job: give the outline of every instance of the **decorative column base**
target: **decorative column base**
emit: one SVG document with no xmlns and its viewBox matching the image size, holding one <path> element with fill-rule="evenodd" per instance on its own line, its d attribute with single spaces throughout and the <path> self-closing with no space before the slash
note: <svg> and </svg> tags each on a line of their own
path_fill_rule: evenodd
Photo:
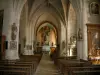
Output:
<svg viewBox="0 0 100 75">
<path fill-rule="evenodd" d="M 23 56 L 24 55 L 34 55 L 33 50 L 24 50 Z"/>
<path fill-rule="evenodd" d="M 5 59 L 10 60 L 18 60 L 19 58 L 18 51 L 14 50 L 6 50 L 5 53 Z"/>
</svg>

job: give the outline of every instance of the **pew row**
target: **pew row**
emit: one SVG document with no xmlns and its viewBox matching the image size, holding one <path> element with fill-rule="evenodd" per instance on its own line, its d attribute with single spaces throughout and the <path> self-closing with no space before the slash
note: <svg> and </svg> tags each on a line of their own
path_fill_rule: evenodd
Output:
<svg viewBox="0 0 100 75">
<path fill-rule="evenodd" d="M 22 55 L 24 56 L 20 56 L 20 60 L 15 60 L 17 61 L 11 60 L 0 60 L 0 75 L 34 75 L 34 74 L 39 63 L 41 59 L 42 55 L 28 55 L 30 56 L 26 55 Z"/>
</svg>

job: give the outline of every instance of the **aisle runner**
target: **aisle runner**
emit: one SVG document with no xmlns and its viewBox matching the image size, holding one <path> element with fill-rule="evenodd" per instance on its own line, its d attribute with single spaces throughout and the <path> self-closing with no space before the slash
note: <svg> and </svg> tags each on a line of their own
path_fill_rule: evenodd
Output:
<svg viewBox="0 0 100 75">
<path fill-rule="evenodd" d="M 43 54 L 42 58 L 37 68 L 35 75 L 60 75 L 58 72 L 58 71 L 53 62 L 53 60 L 52 62 L 48 54 Z"/>
</svg>

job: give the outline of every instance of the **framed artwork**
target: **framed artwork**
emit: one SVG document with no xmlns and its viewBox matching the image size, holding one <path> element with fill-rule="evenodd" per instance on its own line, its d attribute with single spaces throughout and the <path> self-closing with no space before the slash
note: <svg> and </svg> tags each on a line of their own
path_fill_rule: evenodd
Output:
<svg viewBox="0 0 100 75">
<path fill-rule="evenodd" d="M 93 3 L 90 3 L 90 8 L 89 6 L 90 10 L 90 14 L 98 15 L 100 12 L 99 10 L 100 8 L 99 4 L 95 2 L 91 2 Z"/>
<path fill-rule="evenodd" d="M 17 42 L 15 41 L 10 41 L 10 49 L 12 50 L 16 50 L 17 48 Z"/>
</svg>

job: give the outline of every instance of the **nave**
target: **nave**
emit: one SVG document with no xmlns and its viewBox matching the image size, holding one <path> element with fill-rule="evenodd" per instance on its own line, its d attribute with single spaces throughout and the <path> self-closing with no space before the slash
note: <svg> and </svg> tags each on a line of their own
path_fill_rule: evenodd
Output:
<svg viewBox="0 0 100 75">
<path fill-rule="evenodd" d="M 58 70 L 56 66 L 54 65 L 54 61 L 52 60 L 51 59 L 48 53 L 44 53 L 38 66 L 36 71 L 35 75 L 60 75 Z"/>
<path fill-rule="evenodd" d="M 0 75 L 35 75 L 33 74 L 40 75 L 49 75 L 47 74 L 54 75 L 100 75 L 100 0 L 7 0 L 0 0 Z M 51 60 L 49 56 L 49 55 L 42 53 L 45 51 L 49 51 L 51 54 Z"/>
</svg>

